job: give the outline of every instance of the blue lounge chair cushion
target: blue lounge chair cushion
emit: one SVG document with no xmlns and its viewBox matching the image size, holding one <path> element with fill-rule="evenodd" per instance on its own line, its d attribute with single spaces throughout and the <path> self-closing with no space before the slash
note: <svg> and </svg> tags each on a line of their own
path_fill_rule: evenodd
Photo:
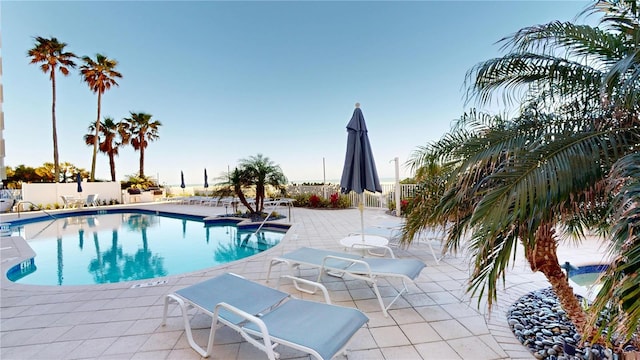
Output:
<svg viewBox="0 0 640 360">
<path fill-rule="evenodd" d="M 342 349 L 351 338 L 369 319 L 360 311 L 356 309 L 295 299 L 291 299 L 260 318 L 268 328 L 270 336 L 313 349 L 324 359 L 331 359 L 336 353 Z M 250 322 L 244 327 L 255 332 L 259 332 L 258 326 Z"/>
<path fill-rule="evenodd" d="M 259 284 L 234 275 L 227 273 L 217 277 L 198 283 L 177 291 L 175 293 L 206 310 L 213 312 L 216 305 L 222 302 L 232 304 L 237 308 L 251 314 L 258 314 L 270 308 L 290 296 L 287 293 L 268 287 Z M 221 317 L 232 323 L 240 323 L 245 319 L 223 310 L 220 314 Z"/>
<path fill-rule="evenodd" d="M 363 261 L 369 265 L 373 274 L 380 275 L 398 275 L 405 276 L 410 279 L 415 279 L 426 266 L 423 262 L 415 259 L 366 258 L 352 253 L 339 252 L 313 248 L 303 247 L 281 256 L 281 258 L 308 265 L 321 266 L 327 256 L 332 256 Z M 324 264 L 327 268 L 347 270 L 350 273 L 362 273 L 367 272 L 362 264 L 354 264 L 348 261 L 343 261 L 336 259 L 328 259 Z"/>
</svg>

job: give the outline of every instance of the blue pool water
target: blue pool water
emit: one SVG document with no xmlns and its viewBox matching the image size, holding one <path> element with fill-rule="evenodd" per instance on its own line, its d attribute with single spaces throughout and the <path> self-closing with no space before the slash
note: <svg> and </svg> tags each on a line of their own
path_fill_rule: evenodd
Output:
<svg viewBox="0 0 640 360">
<path fill-rule="evenodd" d="M 7 273 L 8 278 L 17 283 L 41 285 L 78 285 L 112 283 L 153 278 L 190 272 L 230 262 L 256 254 L 278 244 L 285 234 L 286 229 L 278 230 L 261 230 L 256 233 L 256 226 L 244 229 L 231 222 L 207 224 L 199 217 L 143 211 L 133 212 L 128 212 L 89 213 L 81 216 L 65 217 L 54 220 L 49 218 L 11 225 L 12 235 L 22 236 L 36 253 L 35 257 L 16 266 Z"/>
<path fill-rule="evenodd" d="M 572 280 L 579 285 L 586 287 L 590 287 L 597 284 L 599 277 L 608 269 L 608 265 L 604 264 L 596 264 L 594 265 L 588 265 L 580 266 L 576 268 L 570 270 L 569 275 Z"/>
</svg>

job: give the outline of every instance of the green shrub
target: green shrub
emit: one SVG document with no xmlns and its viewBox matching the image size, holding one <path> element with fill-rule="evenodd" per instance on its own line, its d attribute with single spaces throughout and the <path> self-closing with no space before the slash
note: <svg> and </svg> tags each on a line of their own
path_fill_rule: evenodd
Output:
<svg viewBox="0 0 640 360">
<path fill-rule="evenodd" d="M 342 194 L 336 193 L 332 194 L 329 199 L 325 198 L 322 196 L 315 194 L 305 193 L 307 194 L 298 194 L 293 197 L 295 200 L 294 206 L 298 207 L 317 208 L 338 208 L 342 209 L 351 207 L 351 202 L 348 196 Z"/>
</svg>

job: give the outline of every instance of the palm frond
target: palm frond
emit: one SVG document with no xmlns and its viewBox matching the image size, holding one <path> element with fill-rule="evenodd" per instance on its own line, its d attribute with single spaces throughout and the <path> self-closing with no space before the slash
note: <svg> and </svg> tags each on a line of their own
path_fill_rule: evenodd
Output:
<svg viewBox="0 0 640 360">
<path fill-rule="evenodd" d="M 616 194 L 610 208 L 613 218 L 617 219 L 612 228 L 612 235 L 608 250 L 610 256 L 612 260 L 609 268 L 603 277 L 601 289 L 596 300 L 593 305 L 595 315 L 607 310 L 609 317 L 609 321 L 600 325 L 604 328 L 608 328 L 610 334 L 623 334 L 628 339 L 640 329 L 640 304 L 638 300 L 640 296 L 640 260 L 640 153 L 635 152 L 620 159 L 614 166 L 611 173 L 610 190 Z M 596 320 L 595 316 L 591 320 L 591 326 L 595 325 Z"/>
<path fill-rule="evenodd" d="M 513 53 L 502 57 L 489 60 L 475 66 L 467 73 L 465 81 L 468 89 L 466 96 L 468 101 L 472 98 L 476 98 L 480 104 L 488 104 L 497 90 L 503 90 L 503 99 L 505 103 L 521 102 L 530 89 L 534 89 L 538 92 L 547 91 L 551 97 L 575 97 L 595 99 L 599 99 L 603 74 L 599 70 L 576 61 L 556 57 L 549 55 L 530 53 Z M 524 94 L 519 93 L 524 90 Z"/>
<path fill-rule="evenodd" d="M 592 66 L 597 67 L 606 63 L 617 61 L 624 53 L 626 48 L 618 35 L 587 25 L 579 25 L 568 22 L 555 21 L 547 24 L 524 28 L 520 30 L 513 35 L 502 39 L 502 50 L 519 53 L 526 53 L 530 52 L 555 56 L 562 54 L 564 58 L 588 60 L 597 62 Z"/>
</svg>

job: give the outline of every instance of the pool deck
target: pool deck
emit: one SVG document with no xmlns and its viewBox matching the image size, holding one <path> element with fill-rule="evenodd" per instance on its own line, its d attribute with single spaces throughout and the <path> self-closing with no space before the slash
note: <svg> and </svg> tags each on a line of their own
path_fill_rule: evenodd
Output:
<svg viewBox="0 0 640 360">
<path fill-rule="evenodd" d="M 165 294 L 225 272 L 232 272 L 273 287 L 277 281 L 265 282 L 270 258 L 303 246 L 341 250 L 338 240 L 359 229 L 360 215 L 357 209 L 339 210 L 314 210 L 294 208 L 290 219 L 283 221 L 293 225 L 279 245 L 251 258 L 196 272 L 161 278 L 167 282 L 155 285 L 148 281 L 141 281 L 103 285 L 54 287 L 16 284 L 1 275 L 0 310 L 0 359 L 201 359 L 187 342 L 178 306 L 172 306 L 166 327 L 161 325 Z M 533 359 L 532 355 L 516 339 L 506 323 L 505 312 L 516 299 L 533 290 L 550 286 L 541 274 L 532 274 L 521 255 L 507 275 L 505 287 L 501 289 L 497 303 L 489 315 L 484 307 L 478 310 L 477 301 L 464 292 L 470 269 L 466 254 L 447 255 L 437 264 L 426 244 L 413 244 L 407 249 L 393 249 L 397 257 L 418 259 L 428 264 L 406 294 L 391 307 L 388 318 L 384 317 L 370 288 L 363 281 L 325 277 L 333 303 L 358 308 L 368 315 L 370 322 L 357 333 L 348 347 L 348 359 Z M 217 333 L 212 359 L 264 359 L 265 355 L 228 328 L 220 328 Z M 561 245 L 558 251 L 560 262 L 569 261 L 575 264 L 600 263 L 603 251 L 594 239 L 582 243 L 578 252 L 573 244 Z M 0 259 L 3 275 L 12 266 L 31 257 L 31 251 L 21 238 L 1 237 Z M 135 205 L 155 210 L 214 216 L 225 212 L 224 208 L 193 205 L 159 204 Z M 196 342 L 205 344 L 211 319 L 198 314 L 192 321 Z M 365 209 L 365 225 L 387 223 L 394 218 L 377 209 Z M 308 359 L 308 355 L 279 346 L 282 359 Z M 292 285 L 286 284 L 280 288 L 300 298 L 320 300 L 318 296 L 298 292 Z M 396 281 L 381 279 L 379 285 L 384 298 L 392 293 L 390 286 L 399 286 Z M 276 267 L 272 279 L 286 271 L 286 266 Z M 311 279 L 314 272 L 303 271 L 302 275 Z M 10 215 L 3 215 L 3 222 L 8 221 Z"/>
</svg>

